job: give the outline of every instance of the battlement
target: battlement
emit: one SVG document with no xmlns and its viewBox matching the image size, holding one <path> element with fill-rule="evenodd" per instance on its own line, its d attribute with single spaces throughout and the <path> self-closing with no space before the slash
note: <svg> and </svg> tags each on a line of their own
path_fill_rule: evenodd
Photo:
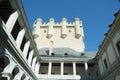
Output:
<svg viewBox="0 0 120 80">
<path fill-rule="evenodd" d="M 41 26 L 49 26 L 49 22 L 52 21 L 53 21 L 53 26 L 62 26 L 62 22 L 65 21 L 66 22 L 66 26 L 75 26 L 75 22 L 78 21 L 79 21 L 79 24 L 82 25 L 82 21 L 78 18 L 76 18 L 75 17 L 74 22 L 67 22 L 67 19 L 66 18 L 62 18 L 61 22 L 55 22 L 54 18 L 50 18 L 48 22 L 42 22 L 44 21 L 40 18 L 38 18 L 34 23 L 33 27 L 35 27 L 37 23 L 38 24 Z"/>
<path fill-rule="evenodd" d="M 53 47 L 65 47 L 70 48 L 77 51 L 83 52 L 84 50 L 84 34 L 83 29 L 82 22 L 79 18 L 75 18 L 74 21 L 75 22 L 67 22 L 67 19 L 66 18 L 62 18 L 61 22 L 57 23 L 59 22 L 55 22 L 54 18 L 50 18 L 48 22 L 47 23 L 42 21 L 42 19 L 38 18 L 34 23 L 34 28 L 33 32 L 34 32 L 33 34 L 35 38 L 35 39 L 38 49 L 42 48 L 49 47 L 51 43 L 50 44 L 51 40 L 53 43 Z"/>
</svg>

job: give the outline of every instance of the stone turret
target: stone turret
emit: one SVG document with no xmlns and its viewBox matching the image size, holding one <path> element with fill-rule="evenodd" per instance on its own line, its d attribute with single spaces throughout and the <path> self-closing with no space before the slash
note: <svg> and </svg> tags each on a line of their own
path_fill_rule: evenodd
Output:
<svg viewBox="0 0 120 80">
<path fill-rule="evenodd" d="M 80 23 L 80 19 L 79 18 L 75 18 L 75 37 L 77 38 L 81 38 L 79 37 L 83 34 L 81 34 L 82 32 L 81 31 L 81 27 L 82 27 Z"/>
<path fill-rule="evenodd" d="M 50 38 L 52 37 L 54 33 L 53 32 L 54 20 L 55 19 L 51 18 L 49 20 L 49 24 L 47 37 Z"/>
<path fill-rule="evenodd" d="M 62 26 L 61 33 L 61 37 L 64 38 L 67 36 L 66 26 L 67 24 L 67 19 L 66 18 L 62 18 Z"/>
</svg>

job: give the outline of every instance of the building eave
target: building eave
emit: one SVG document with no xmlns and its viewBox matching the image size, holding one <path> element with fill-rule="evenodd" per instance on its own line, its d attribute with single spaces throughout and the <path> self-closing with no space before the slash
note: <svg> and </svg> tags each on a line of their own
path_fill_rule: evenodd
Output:
<svg viewBox="0 0 120 80">
<path fill-rule="evenodd" d="M 114 31 L 118 29 L 117 25 L 120 18 L 120 8 L 116 14 L 115 12 L 115 18 L 112 23 L 112 24 L 109 25 L 109 29 L 107 33 L 108 34 L 106 34 L 104 39 L 99 47 L 99 49 L 96 55 L 96 58 L 101 55 L 101 52 L 104 48 L 106 44 L 110 39 L 113 34 Z M 120 25 L 120 24 L 119 23 L 119 25 Z"/>
<path fill-rule="evenodd" d="M 67 62 L 89 62 L 94 63 L 94 61 L 95 63 L 94 58 L 80 58 L 66 57 L 41 57 L 41 62 L 51 62 L 49 61 L 54 62 L 64 62 L 62 61 Z"/>
</svg>

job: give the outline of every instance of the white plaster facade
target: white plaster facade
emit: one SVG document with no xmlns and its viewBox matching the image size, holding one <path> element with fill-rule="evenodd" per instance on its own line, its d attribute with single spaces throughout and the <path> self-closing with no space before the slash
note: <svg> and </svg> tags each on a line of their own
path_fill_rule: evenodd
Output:
<svg viewBox="0 0 120 80">
<path fill-rule="evenodd" d="M 100 80 L 118 80 L 120 79 L 119 75 L 120 77 L 120 9 L 118 12 L 114 14 L 115 16 L 115 18 L 112 24 L 108 26 L 110 27 L 109 31 L 104 35 L 106 36 L 101 45 L 100 46 L 99 50 L 96 56 L 96 58 L 98 62 L 100 76 Z"/>
</svg>

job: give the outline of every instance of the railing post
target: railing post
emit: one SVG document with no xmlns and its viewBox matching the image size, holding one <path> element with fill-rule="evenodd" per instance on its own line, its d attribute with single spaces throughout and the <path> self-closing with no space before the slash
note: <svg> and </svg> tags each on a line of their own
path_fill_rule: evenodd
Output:
<svg viewBox="0 0 120 80">
<path fill-rule="evenodd" d="M 19 47 L 20 47 L 24 37 L 25 33 L 25 29 L 21 29 L 23 30 L 19 31 L 16 41 L 16 43 L 18 46 Z"/>
<path fill-rule="evenodd" d="M 10 16 L 6 23 L 7 32 L 10 33 L 11 33 L 12 30 L 14 26 L 16 21 L 17 21 L 19 14 L 19 10 L 16 11 L 10 15 Z"/>
<path fill-rule="evenodd" d="M 23 50 L 23 54 L 26 60 L 26 56 L 27 56 L 30 44 L 30 41 L 28 41 L 25 45 Z"/>
</svg>

